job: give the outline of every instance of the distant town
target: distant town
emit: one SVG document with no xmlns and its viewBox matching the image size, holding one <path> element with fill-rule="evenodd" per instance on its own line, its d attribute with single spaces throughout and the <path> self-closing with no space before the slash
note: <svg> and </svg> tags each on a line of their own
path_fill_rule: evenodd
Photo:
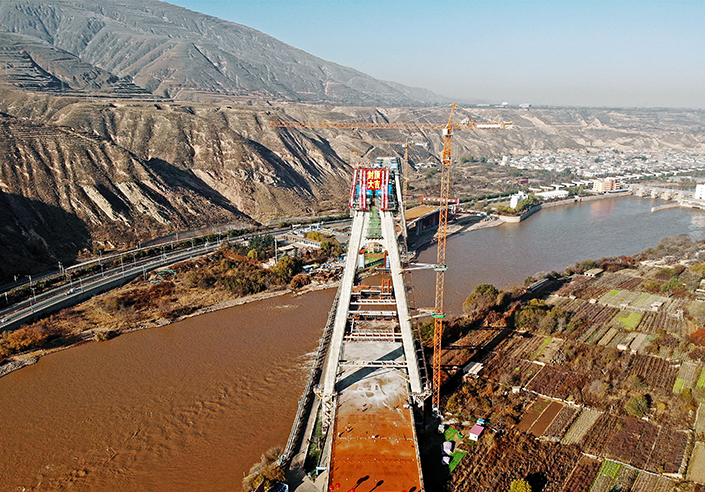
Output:
<svg viewBox="0 0 705 492">
<path fill-rule="evenodd" d="M 619 181 L 623 181 L 682 174 L 695 171 L 705 171 L 705 152 L 692 151 L 652 150 L 647 151 L 639 150 L 632 150 L 622 151 L 608 147 L 598 153 L 560 153 L 556 152 L 542 153 L 532 153 L 522 156 L 506 156 L 501 159 L 501 165 L 528 170 L 544 170 L 562 173 L 566 172 L 586 178 L 609 177 L 615 177 Z"/>
</svg>

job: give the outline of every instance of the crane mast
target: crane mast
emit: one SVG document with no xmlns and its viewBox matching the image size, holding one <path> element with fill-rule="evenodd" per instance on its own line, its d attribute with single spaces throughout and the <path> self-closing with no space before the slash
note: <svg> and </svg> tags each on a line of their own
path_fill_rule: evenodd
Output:
<svg viewBox="0 0 705 492">
<path fill-rule="evenodd" d="M 439 218 L 439 224 L 437 236 L 437 259 L 435 268 L 436 274 L 434 314 L 434 336 L 432 362 L 433 388 L 432 407 L 437 410 L 440 403 L 440 385 L 441 374 L 440 367 L 442 351 L 441 347 L 443 331 L 443 322 L 445 317 L 444 306 L 444 295 L 445 273 L 447 269 L 446 262 L 447 227 L 448 221 L 448 205 L 450 182 L 451 144 L 452 135 L 451 120 L 455 107 L 453 103 L 447 126 L 443 130 L 444 144 L 442 158 L 441 172 Z"/>
</svg>

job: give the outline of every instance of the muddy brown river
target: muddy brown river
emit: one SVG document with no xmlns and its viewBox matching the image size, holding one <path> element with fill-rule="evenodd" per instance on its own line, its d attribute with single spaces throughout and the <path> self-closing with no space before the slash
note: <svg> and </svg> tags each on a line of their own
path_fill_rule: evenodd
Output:
<svg viewBox="0 0 705 492">
<path fill-rule="evenodd" d="M 307 363 L 315 350 L 334 295 L 334 289 L 293 298 L 289 296 L 262 301 L 200 316 L 161 328 L 130 333 L 107 342 L 90 343 L 44 357 L 38 363 L 0 378 L 0 491 L 45 490 L 114 491 L 240 491 L 243 475 L 267 448 L 285 444 L 307 376 Z"/>
<path fill-rule="evenodd" d="M 285 444 L 311 361 L 335 293 L 333 289 L 295 297 L 285 296 L 211 313 L 161 328 L 134 332 L 107 342 L 89 343 L 42 358 L 37 364 L 0 378 L 0 492 L 25 490 L 128 491 L 240 491 L 243 475 L 267 448 Z M 503 288 L 539 271 L 561 270 L 580 259 L 636 253 L 670 235 L 686 233 L 695 239 L 705 238 L 705 210 L 673 209 L 651 214 L 650 208 L 663 202 L 633 198 L 622 198 L 543 210 L 523 223 L 475 231 L 450 238 L 448 243 L 447 308 L 451 314 L 461 314 L 462 302 L 476 284 L 488 282 Z M 430 306 L 434 282 L 432 270 L 414 273 L 416 306 Z M 434 248 L 421 252 L 421 262 L 435 262 Z"/>
</svg>

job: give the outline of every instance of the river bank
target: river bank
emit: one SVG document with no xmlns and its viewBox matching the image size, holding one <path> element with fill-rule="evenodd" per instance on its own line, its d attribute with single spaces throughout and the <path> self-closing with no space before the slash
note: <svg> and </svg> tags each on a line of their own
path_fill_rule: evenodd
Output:
<svg viewBox="0 0 705 492">
<path fill-rule="evenodd" d="M 336 287 L 338 280 L 320 283 L 311 283 L 299 289 L 280 288 L 246 296 L 216 302 L 212 304 L 198 308 L 192 312 L 175 317 L 158 317 L 147 322 L 139 323 L 130 326 L 114 328 L 111 323 L 74 334 L 71 338 L 58 341 L 55 346 L 26 351 L 9 357 L 4 363 L 0 364 L 0 378 L 13 372 L 38 362 L 40 358 L 90 342 L 110 339 L 125 334 L 137 331 L 167 326 L 191 318 L 241 305 L 257 302 L 287 295 L 301 296 L 307 293 L 325 290 Z M 91 299 L 85 303 L 98 302 L 109 293 Z M 131 286 L 129 283 L 123 290 L 127 289 Z"/>
<path fill-rule="evenodd" d="M 519 215 L 499 215 L 500 219 L 504 222 L 511 223 L 518 223 L 526 219 L 530 216 L 542 209 L 593 201 L 598 200 L 621 198 L 621 197 L 630 196 L 633 194 L 629 189 L 622 192 L 607 193 L 599 195 L 573 196 L 563 199 L 558 199 L 553 201 L 545 202 L 532 206 L 523 213 Z"/>
<path fill-rule="evenodd" d="M 608 194 L 577 197 L 571 197 L 566 199 L 543 203 L 532 208 L 520 216 L 512 216 L 490 215 L 478 221 L 472 221 L 476 216 L 465 217 L 460 219 L 456 222 L 449 223 L 447 233 L 449 237 L 471 231 L 501 226 L 506 223 L 518 223 L 541 210 L 556 207 L 577 204 L 599 200 L 614 199 L 632 195 L 631 190 L 623 193 L 614 193 Z M 436 230 L 430 228 L 428 231 L 409 239 L 409 250 L 423 250 L 435 241 Z"/>
</svg>

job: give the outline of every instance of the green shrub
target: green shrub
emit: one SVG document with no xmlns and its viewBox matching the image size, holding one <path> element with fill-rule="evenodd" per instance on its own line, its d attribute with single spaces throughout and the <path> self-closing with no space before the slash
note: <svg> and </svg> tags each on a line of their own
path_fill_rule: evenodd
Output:
<svg viewBox="0 0 705 492">
<path fill-rule="evenodd" d="M 642 417 L 648 412 L 649 408 L 648 401 L 645 395 L 635 395 L 626 403 L 625 408 L 628 413 L 638 418 Z"/>
</svg>

